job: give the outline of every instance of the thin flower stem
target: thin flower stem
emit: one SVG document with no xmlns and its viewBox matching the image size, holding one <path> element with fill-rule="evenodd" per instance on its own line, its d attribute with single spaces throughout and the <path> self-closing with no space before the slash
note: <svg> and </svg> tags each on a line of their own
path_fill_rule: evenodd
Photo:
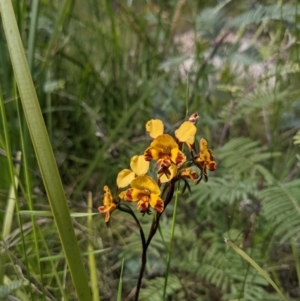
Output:
<svg viewBox="0 0 300 301">
<path fill-rule="evenodd" d="M 143 248 L 142 259 L 141 266 L 139 275 L 137 285 L 135 296 L 135 301 L 138 301 L 140 289 L 141 288 L 142 280 L 146 265 L 147 259 L 147 246 L 144 250 Z"/>
<path fill-rule="evenodd" d="M 135 295 L 135 301 L 138 301 L 139 297 L 139 294 L 146 265 L 147 259 L 147 250 L 156 232 L 159 227 L 159 223 L 162 213 L 157 213 L 155 217 L 154 215 L 148 238 L 145 245 L 145 248 L 143 248 L 142 258 L 141 267 L 138 279 L 136 292 Z M 165 206 L 165 209 L 168 204 L 169 204 L 173 197 L 174 193 L 175 183 L 178 179 L 172 179 L 170 183 L 167 188 L 167 194 L 164 202 Z M 163 195 L 165 191 L 164 189 L 163 193 Z"/>
<path fill-rule="evenodd" d="M 162 300 L 164 301 L 166 297 L 166 291 L 168 279 L 170 268 L 171 257 L 174 239 L 175 226 L 176 222 L 177 211 L 178 203 L 179 187 L 179 183 L 178 181 L 177 191 L 176 189 L 176 194 L 175 198 L 173 215 L 172 222 L 171 234 L 169 250 L 168 254 L 166 272 L 164 286 L 163 292 L 163 296 Z"/>
<path fill-rule="evenodd" d="M 139 228 L 140 232 L 141 239 L 142 243 L 143 253 L 146 248 L 146 241 L 143 229 L 138 219 L 131 208 L 128 206 L 124 204 L 120 204 L 117 208 L 121 211 L 129 213 L 134 219 Z"/>
<path fill-rule="evenodd" d="M 159 222 L 159 218 L 160 214 L 158 212 L 156 216 L 157 217 L 153 216 L 153 218 L 152 223 L 147 241 L 145 244 L 145 248 L 143 248 L 142 258 L 141 262 L 141 266 L 137 284 L 137 287 L 135 297 L 135 301 L 138 301 L 139 295 L 140 290 L 145 269 L 147 260 L 147 250 L 150 243 L 158 227 Z"/>
</svg>

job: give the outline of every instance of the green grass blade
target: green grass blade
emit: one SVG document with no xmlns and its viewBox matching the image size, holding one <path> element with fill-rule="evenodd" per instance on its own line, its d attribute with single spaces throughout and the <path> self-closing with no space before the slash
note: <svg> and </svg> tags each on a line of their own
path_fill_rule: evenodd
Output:
<svg viewBox="0 0 300 301">
<path fill-rule="evenodd" d="M 121 268 L 120 278 L 118 287 L 117 300 L 118 301 L 122 301 L 122 287 L 123 281 L 122 279 L 123 275 L 124 259 L 123 257 Z"/>
<path fill-rule="evenodd" d="M 20 214 L 23 215 L 31 216 L 46 217 L 53 217 L 53 213 L 50 211 L 31 210 L 30 210 L 20 210 Z M 88 212 L 84 213 L 85 212 L 79 213 L 81 212 L 75 213 L 77 212 L 69 214 L 72 217 L 87 217 L 91 216 L 98 215 L 98 213 L 92 213 Z"/>
<path fill-rule="evenodd" d="M 300 267 L 299 256 L 297 248 L 294 240 L 291 239 L 291 244 L 293 257 L 294 257 L 296 273 L 297 273 L 298 286 L 300 287 Z"/>
<path fill-rule="evenodd" d="M 4 134 L 8 164 L 11 183 L 11 187 L 9 195 L 8 204 L 7 203 L 5 218 L 3 228 L 3 238 L 5 238 L 10 234 L 13 221 L 14 210 L 16 210 L 18 223 L 21 230 L 20 232 L 22 244 L 22 248 L 24 255 L 26 270 L 29 276 L 29 265 L 26 250 L 25 240 L 24 235 L 22 229 L 22 220 L 19 214 L 19 204 L 18 200 L 17 187 L 20 183 L 18 177 L 19 172 L 18 169 L 21 166 L 14 168 L 12 159 L 11 146 L 9 134 L 6 114 L 2 97 L 2 92 L 0 88 L 0 112 L 4 130 Z M 0 258 L 0 266 L 4 266 L 4 262 L 8 259 L 5 252 Z M 1 282 L 4 275 L 5 269 L 0 269 Z M 21 152 L 17 159 L 21 160 Z M 32 296 L 32 291 L 30 288 L 30 293 Z"/>
<path fill-rule="evenodd" d="M 163 291 L 163 296 L 162 301 L 166 300 L 166 295 L 168 279 L 170 270 L 170 266 L 172 251 L 173 246 L 175 229 L 177 212 L 178 203 L 179 189 L 179 185 L 178 185 L 175 198 L 173 214 L 172 221 L 171 231 L 170 242 L 167 259 L 167 264 Z"/>
<path fill-rule="evenodd" d="M 6 238 L 11 232 L 11 228 L 14 214 L 15 211 L 14 211 L 16 199 L 16 193 L 15 193 L 17 189 L 19 180 L 18 177 L 20 173 L 20 164 L 17 164 L 15 168 L 15 184 L 14 184 L 12 183 L 10 189 L 8 199 L 5 216 L 4 219 L 2 235 L 2 238 Z M 21 161 L 21 152 L 18 152 L 16 156 L 16 160 Z M 14 186 L 14 185 L 15 185 L 15 189 Z"/>
<path fill-rule="evenodd" d="M 32 70 L 33 66 L 34 57 L 35 41 L 37 26 L 38 20 L 39 4 L 40 0 L 33 0 L 31 6 L 31 16 L 29 29 L 28 42 L 27 57 L 30 70 Z"/>
<path fill-rule="evenodd" d="M 89 251 L 88 258 L 88 262 L 90 274 L 91 284 L 91 286 L 93 301 L 100 301 L 99 286 L 99 282 L 97 274 L 97 265 L 94 253 L 94 249 L 93 245 L 90 240 L 88 243 L 88 253 Z M 88 206 L 88 213 L 92 214 L 93 203 L 92 194 L 90 191 L 88 194 L 87 204 Z M 92 215 L 88 215 L 87 220 L 87 222 L 90 233 L 92 233 L 93 229 L 93 222 Z"/>
<path fill-rule="evenodd" d="M 275 289 L 282 299 L 282 300 L 287 301 L 287 300 L 282 293 L 278 287 L 270 277 L 267 273 L 267 272 L 262 269 L 256 262 L 241 249 L 232 242 L 229 240 L 225 238 L 225 242 L 238 254 L 249 263 L 256 269 L 258 273 L 262 275 L 274 289 Z"/>
<path fill-rule="evenodd" d="M 47 194 L 64 251 L 75 288 L 77 294 L 78 300 L 92 301 L 85 271 L 82 263 L 77 241 L 69 212 L 61 181 L 56 164 L 49 139 L 43 119 L 35 90 L 24 51 L 17 25 L 11 1 L 0 0 L 0 6 L 3 26 L 12 63 L 25 115 L 32 141 L 39 166 Z"/>
<path fill-rule="evenodd" d="M 54 30 L 51 36 L 51 38 L 48 45 L 45 56 L 44 64 L 42 66 L 42 70 L 46 66 L 50 58 L 50 55 L 53 48 L 55 44 L 56 43 L 63 24 L 72 4 L 73 0 L 65 0 L 61 7 L 56 21 L 55 24 Z"/>
</svg>

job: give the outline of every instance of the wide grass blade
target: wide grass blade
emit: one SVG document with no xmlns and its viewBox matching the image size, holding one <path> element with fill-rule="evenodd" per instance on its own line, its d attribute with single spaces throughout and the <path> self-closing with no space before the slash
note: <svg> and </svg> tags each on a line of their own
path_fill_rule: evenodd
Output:
<svg viewBox="0 0 300 301">
<path fill-rule="evenodd" d="M 25 116 L 28 126 L 40 170 L 58 231 L 77 295 L 78 300 L 91 300 L 91 296 L 85 271 L 82 262 L 74 230 L 70 216 L 63 188 L 56 164 L 47 132 L 29 69 L 16 21 L 11 1 L 9 0 L 0 0 L 0 6 L 3 25 L 9 51 L 19 92 L 21 99 Z"/>
</svg>

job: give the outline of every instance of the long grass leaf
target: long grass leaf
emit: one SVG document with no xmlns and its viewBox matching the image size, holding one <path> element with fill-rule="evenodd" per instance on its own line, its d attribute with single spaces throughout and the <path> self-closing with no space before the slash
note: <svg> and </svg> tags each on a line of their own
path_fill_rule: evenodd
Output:
<svg viewBox="0 0 300 301">
<path fill-rule="evenodd" d="M 270 277 L 267 273 L 267 272 L 262 269 L 254 260 L 241 249 L 232 242 L 229 240 L 225 238 L 225 240 L 226 244 L 230 246 L 234 251 L 242 257 L 256 269 L 259 274 L 263 276 L 274 289 L 275 289 L 282 299 L 282 300 L 287 301 L 287 300 L 282 293 L 278 287 Z"/>
<path fill-rule="evenodd" d="M 97 266 L 95 256 L 93 244 L 89 240 L 88 245 L 88 262 L 90 274 L 91 284 L 91 286 L 93 301 L 100 301 L 99 286 L 97 270 Z M 88 212 L 86 212 L 92 214 L 93 201 L 91 192 L 89 192 L 88 195 L 87 203 L 88 207 Z M 90 233 L 92 233 L 93 227 L 93 222 L 92 215 L 88 215 L 87 218 L 87 222 Z"/>
<path fill-rule="evenodd" d="M 166 300 L 166 296 L 168 280 L 169 275 L 170 271 L 170 267 L 172 251 L 173 246 L 175 229 L 177 212 L 178 203 L 179 191 L 179 185 L 178 185 L 176 194 L 175 199 L 173 213 L 171 231 L 170 241 L 167 259 L 167 264 L 165 277 L 164 281 L 163 296 L 162 301 Z"/>
<path fill-rule="evenodd" d="M 124 259 L 123 257 L 121 268 L 121 271 L 120 276 L 118 288 L 117 299 L 117 301 L 122 301 L 122 287 L 123 281 L 122 279 L 123 275 Z"/>
<path fill-rule="evenodd" d="M 0 0 L 0 6 L 3 26 L 12 63 L 21 99 L 25 116 L 28 126 L 37 159 L 51 208 L 70 271 L 77 295 L 78 300 L 91 300 L 91 296 L 84 268 L 81 259 L 79 249 L 64 193 L 63 188 L 54 157 L 35 90 L 29 69 L 13 9 L 11 1 L 4 0 Z"/>
<path fill-rule="evenodd" d="M 31 10 L 31 16 L 29 29 L 28 42 L 27 57 L 30 70 L 32 70 L 33 66 L 34 55 L 35 43 L 36 32 L 37 28 L 38 18 L 39 4 L 40 0 L 34 0 L 32 1 Z"/>
<path fill-rule="evenodd" d="M 5 238 L 10 234 L 13 220 L 15 204 L 16 200 L 16 192 L 18 185 L 19 180 L 18 177 L 20 173 L 20 166 L 18 163 L 15 168 L 15 174 L 14 179 L 15 177 L 15 181 L 14 185 L 12 182 L 9 192 L 8 200 L 5 214 L 3 226 L 2 237 Z M 15 159 L 19 161 L 21 161 L 21 152 L 18 152 Z"/>
</svg>

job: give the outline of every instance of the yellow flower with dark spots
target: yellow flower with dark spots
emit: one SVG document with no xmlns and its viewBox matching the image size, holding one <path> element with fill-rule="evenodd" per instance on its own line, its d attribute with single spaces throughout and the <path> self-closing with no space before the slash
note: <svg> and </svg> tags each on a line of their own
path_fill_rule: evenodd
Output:
<svg viewBox="0 0 300 301">
<path fill-rule="evenodd" d="M 195 163 L 200 169 L 203 173 L 205 176 L 206 174 L 206 169 L 210 170 L 211 171 L 215 171 L 217 163 L 214 161 L 214 158 L 210 149 L 208 149 L 208 144 L 206 140 L 202 138 L 200 141 L 200 150 L 199 154 L 195 156 L 194 161 Z"/>
<path fill-rule="evenodd" d="M 137 205 L 137 209 L 141 209 L 142 212 L 149 212 L 149 207 L 151 207 L 160 213 L 164 211 L 164 203 L 160 196 L 161 192 L 159 187 L 157 183 L 150 177 L 145 175 L 141 175 L 134 179 L 131 183 L 131 188 L 127 189 L 124 196 L 124 200 L 130 202 L 134 202 L 138 201 Z"/>
<path fill-rule="evenodd" d="M 104 189 L 105 193 L 104 194 L 103 202 L 103 206 L 100 206 L 98 209 L 101 214 L 104 214 L 105 212 L 105 222 L 108 222 L 110 218 L 110 214 L 117 208 L 117 204 L 115 203 L 111 193 L 111 190 L 105 184 Z"/>
<path fill-rule="evenodd" d="M 173 163 L 179 166 L 183 164 L 186 160 L 186 157 L 182 151 L 180 151 L 178 145 L 171 136 L 167 134 L 163 134 L 155 138 L 150 145 L 150 147 L 145 150 L 144 154 L 146 161 L 157 160 L 157 164 L 160 168 L 163 164 L 163 166 L 168 167 Z"/>
<path fill-rule="evenodd" d="M 198 177 L 198 175 L 196 171 L 192 170 L 189 168 L 183 168 L 185 169 L 181 170 L 180 175 L 181 178 L 189 179 L 193 181 L 195 183 L 197 182 L 195 181 Z"/>
</svg>

